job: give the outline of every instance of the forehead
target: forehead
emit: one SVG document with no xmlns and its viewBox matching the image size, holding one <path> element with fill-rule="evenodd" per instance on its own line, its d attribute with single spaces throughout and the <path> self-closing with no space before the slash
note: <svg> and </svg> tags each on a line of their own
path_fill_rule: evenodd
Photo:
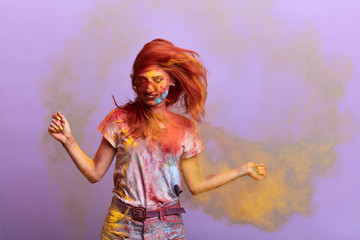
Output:
<svg viewBox="0 0 360 240">
<path fill-rule="evenodd" d="M 168 74 L 163 70 L 160 67 L 156 66 L 152 66 L 145 69 L 138 74 L 136 75 L 139 77 L 143 77 L 150 78 L 163 76 L 164 77 L 168 77 Z"/>
</svg>

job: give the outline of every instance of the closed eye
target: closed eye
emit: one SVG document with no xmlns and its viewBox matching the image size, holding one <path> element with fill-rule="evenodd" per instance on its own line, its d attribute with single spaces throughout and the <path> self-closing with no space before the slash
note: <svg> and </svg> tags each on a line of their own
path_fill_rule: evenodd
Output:
<svg viewBox="0 0 360 240">
<path fill-rule="evenodd" d="M 164 77 L 160 76 L 156 77 L 152 78 L 152 79 L 155 83 L 159 83 L 164 80 Z"/>
</svg>

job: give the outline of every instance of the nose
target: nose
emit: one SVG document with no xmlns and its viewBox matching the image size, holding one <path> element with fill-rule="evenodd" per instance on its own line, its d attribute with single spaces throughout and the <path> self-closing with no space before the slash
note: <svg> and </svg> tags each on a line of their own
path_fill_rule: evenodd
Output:
<svg viewBox="0 0 360 240">
<path fill-rule="evenodd" d="M 149 82 L 146 86 L 146 90 L 145 88 L 146 93 L 150 93 L 154 92 L 155 88 L 156 87 L 152 84 L 154 83 Z"/>
</svg>

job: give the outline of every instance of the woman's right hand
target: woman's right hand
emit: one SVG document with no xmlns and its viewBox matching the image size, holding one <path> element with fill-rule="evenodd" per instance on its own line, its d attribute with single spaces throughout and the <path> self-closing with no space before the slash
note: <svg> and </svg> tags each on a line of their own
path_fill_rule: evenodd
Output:
<svg viewBox="0 0 360 240">
<path fill-rule="evenodd" d="M 51 136 L 62 143 L 63 144 L 65 144 L 68 139 L 71 139 L 72 135 L 71 136 L 71 131 L 70 126 L 64 115 L 63 115 L 59 112 L 56 113 L 58 114 L 52 114 L 52 120 L 49 127 L 48 126 L 48 131 Z"/>
</svg>

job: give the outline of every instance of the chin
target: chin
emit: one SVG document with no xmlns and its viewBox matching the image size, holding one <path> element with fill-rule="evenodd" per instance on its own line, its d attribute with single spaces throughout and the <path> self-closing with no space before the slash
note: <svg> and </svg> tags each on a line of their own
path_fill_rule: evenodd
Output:
<svg viewBox="0 0 360 240">
<path fill-rule="evenodd" d="M 153 107 L 159 104 L 154 100 L 150 101 L 143 101 L 144 105 L 146 105 L 148 107 Z"/>
</svg>

